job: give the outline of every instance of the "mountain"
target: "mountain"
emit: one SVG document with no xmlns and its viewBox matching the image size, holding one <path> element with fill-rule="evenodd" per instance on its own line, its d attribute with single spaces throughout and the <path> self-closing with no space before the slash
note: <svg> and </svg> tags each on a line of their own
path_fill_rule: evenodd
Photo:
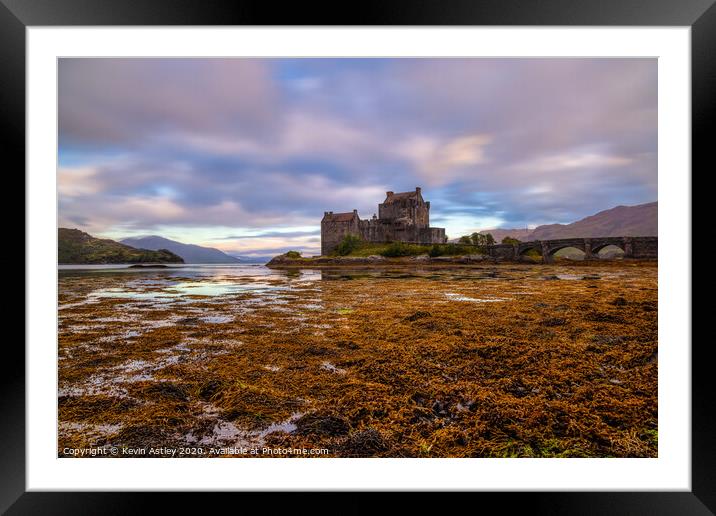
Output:
<svg viewBox="0 0 716 516">
<path fill-rule="evenodd" d="M 522 241 L 555 239 L 580 237 L 588 238 L 592 237 L 643 236 L 658 236 L 658 201 L 644 204 L 632 206 L 618 206 L 598 213 L 569 224 L 552 224 L 539 226 L 533 230 L 528 232 L 524 229 L 497 229 L 480 231 L 482 233 L 492 233 L 496 241 L 499 242 L 507 235 Z"/>
<path fill-rule="evenodd" d="M 530 236 L 533 231 L 526 228 L 520 229 L 492 229 L 479 232 L 484 234 L 491 233 L 496 243 L 501 243 L 503 238 L 508 237 L 515 238 L 521 241 L 526 241 L 531 240 Z"/>
<path fill-rule="evenodd" d="M 108 239 L 99 239 L 77 229 L 58 228 L 58 264 L 100 264 L 123 263 L 184 263 L 181 257 L 165 249 L 153 250 L 139 249 Z"/>
<path fill-rule="evenodd" d="M 121 243 L 134 247 L 139 248 L 155 250 L 160 249 L 166 249 L 181 257 L 185 263 L 200 263 L 204 264 L 217 263 L 239 263 L 243 261 L 214 248 L 204 247 L 192 244 L 187 244 L 157 236 L 145 236 L 143 237 L 133 237 L 120 240 Z"/>
<path fill-rule="evenodd" d="M 579 237 L 624 236 L 658 236 L 658 202 L 632 206 L 619 206 L 596 214 L 567 225 L 557 224 L 545 225 L 535 228 L 532 234 L 533 239 L 538 239 L 542 240 L 551 239 Z"/>
</svg>

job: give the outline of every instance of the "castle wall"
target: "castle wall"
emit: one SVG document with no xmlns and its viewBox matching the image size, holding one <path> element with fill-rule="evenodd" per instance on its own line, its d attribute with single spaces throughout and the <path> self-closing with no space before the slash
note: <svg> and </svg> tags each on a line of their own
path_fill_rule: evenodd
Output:
<svg viewBox="0 0 716 516">
<path fill-rule="evenodd" d="M 415 212 L 414 216 L 415 224 L 421 227 L 429 227 L 429 208 L 430 204 L 427 202 L 417 206 Z"/>
<path fill-rule="evenodd" d="M 379 219 L 384 220 L 395 220 L 401 218 L 406 218 L 409 216 L 408 212 L 405 207 L 400 203 L 396 203 L 383 203 L 378 205 L 378 215 Z"/>
<path fill-rule="evenodd" d="M 325 256 L 331 253 L 347 234 L 361 235 L 361 232 L 358 225 L 359 220 L 357 216 L 356 218 L 350 221 L 336 221 L 324 220 L 321 224 L 321 254 Z"/>
<path fill-rule="evenodd" d="M 425 244 L 444 243 L 446 239 L 444 228 L 438 228 L 420 227 L 410 224 L 405 224 L 387 223 L 378 219 L 371 220 L 361 220 L 359 224 L 360 232 L 360 236 L 365 240 L 371 242 L 389 242 L 396 241 Z"/>
<path fill-rule="evenodd" d="M 444 228 L 426 227 L 420 229 L 417 242 L 421 243 L 447 243 L 447 238 Z"/>
</svg>

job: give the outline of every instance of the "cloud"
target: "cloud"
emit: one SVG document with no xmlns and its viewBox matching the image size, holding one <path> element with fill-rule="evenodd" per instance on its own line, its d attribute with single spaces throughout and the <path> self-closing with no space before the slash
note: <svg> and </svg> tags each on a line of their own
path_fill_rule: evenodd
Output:
<svg viewBox="0 0 716 516">
<path fill-rule="evenodd" d="M 280 129 L 270 139 L 260 139 L 249 136 L 244 137 L 229 133 L 221 135 L 209 135 L 201 133 L 180 133 L 167 135 L 165 141 L 180 142 L 183 146 L 196 152 L 251 160 L 254 163 L 277 165 L 291 159 L 314 159 L 328 160 L 349 167 L 366 164 L 365 162 L 383 160 L 393 155 L 392 149 L 378 133 L 366 130 L 338 117 L 321 114 L 310 114 L 299 112 L 285 113 Z"/>
<path fill-rule="evenodd" d="M 59 129 L 61 143 L 83 145 L 140 145 L 164 130 L 180 130 L 199 133 L 226 131 L 242 134 L 264 134 L 271 129 L 280 107 L 275 88 L 266 65 L 263 61 L 250 59 L 214 59 L 88 58 L 65 58 L 58 61 Z"/>
<path fill-rule="evenodd" d="M 112 206 L 112 211 L 121 213 L 128 217 L 138 217 L 140 218 L 149 217 L 165 223 L 171 221 L 181 219 L 186 213 L 185 209 L 174 201 L 164 197 L 130 197 L 121 200 Z"/>
<path fill-rule="evenodd" d="M 159 157 L 154 160 L 138 161 L 105 159 L 89 170 L 61 169 L 60 213 L 65 221 L 77 221 L 79 217 L 92 220 L 91 228 L 105 232 L 118 225 L 131 230 L 143 228 L 150 230 L 170 223 L 184 227 L 218 226 L 245 230 L 245 233 L 281 233 L 284 227 L 316 227 L 324 210 L 359 209 L 366 215 L 372 214 L 386 191 L 385 185 L 356 185 L 337 181 L 317 172 L 306 171 L 301 173 L 271 169 L 233 170 L 218 172 L 181 163 L 165 162 Z M 90 178 L 91 182 L 83 183 L 81 178 Z"/>
<path fill-rule="evenodd" d="M 287 231 L 265 231 L 252 234 L 223 236 L 216 239 L 218 240 L 253 239 L 259 237 L 276 237 L 287 238 L 320 235 L 320 228 L 317 228 L 309 230 Z"/>
<path fill-rule="evenodd" d="M 472 172 L 468 167 L 486 162 L 485 148 L 492 140 L 490 136 L 485 134 L 477 134 L 458 137 L 447 141 L 441 141 L 436 138 L 418 136 L 397 145 L 397 154 L 410 160 L 421 178 L 430 186 L 440 186 L 450 182 L 466 172 Z"/>
<path fill-rule="evenodd" d="M 299 244 L 310 250 L 323 211 L 358 211 L 364 218 L 373 215 L 387 190 L 408 191 L 420 185 L 431 204 L 431 219 L 451 234 L 485 224 L 518 227 L 556 222 L 570 222 L 614 205 L 647 202 L 657 199 L 657 64 L 652 59 L 72 59 L 59 61 L 59 119 L 60 167 L 58 175 L 60 222 L 104 234 L 179 230 L 230 245 L 245 252 L 247 248 L 276 249 Z"/>
<path fill-rule="evenodd" d="M 294 79 L 289 82 L 289 87 L 302 93 L 311 92 L 317 90 L 321 88 L 323 83 L 322 79 L 319 77 L 302 77 L 300 78 Z"/>
<path fill-rule="evenodd" d="M 589 152 L 585 153 L 574 152 L 555 155 L 540 157 L 533 160 L 516 164 L 514 170 L 527 170 L 535 172 L 552 172 L 573 169 L 618 167 L 628 165 L 634 162 L 633 158 L 608 155 L 603 155 Z"/>
<path fill-rule="evenodd" d="M 244 239 L 218 244 L 215 246 L 228 254 L 237 255 L 258 255 L 258 256 L 279 254 L 291 250 L 299 251 L 305 255 L 320 255 L 320 239 L 313 237 L 279 237 L 275 238 L 260 238 Z"/>
<path fill-rule="evenodd" d="M 58 194 L 66 198 L 97 194 L 102 188 L 102 184 L 98 179 L 95 167 L 86 166 L 84 167 L 60 167 L 58 170 Z"/>
</svg>

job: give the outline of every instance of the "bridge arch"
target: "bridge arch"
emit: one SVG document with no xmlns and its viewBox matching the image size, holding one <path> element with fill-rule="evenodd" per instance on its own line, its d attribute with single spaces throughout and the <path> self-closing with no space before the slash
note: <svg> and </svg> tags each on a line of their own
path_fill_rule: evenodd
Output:
<svg viewBox="0 0 716 516">
<path fill-rule="evenodd" d="M 622 259 L 626 256 L 626 252 L 623 247 L 615 244 L 612 244 L 601 247 L 594 255 L 596 259 L 603 260 L 607 260 Z"/>
<path fill-rule="evenodd" d="M 554 244 L 548 244 L 548 252 L 550 256 L 554 256 L 558 251 L 569 248 L 575 248 L 581 251 L 586 254 L 586 247 L 584 241 L 580 241 L 562 242 Z"/>
<path fill-rule="evenodd" d="M 617 239 L 612 240 L 614 241 L 600 241 L 592 243 L 592 252 L 596 255 L 603 249 L 607 247 L 612 246 L 619 248 L 622 252 L 626 252 L 624 242 Z"/>
<path fill-rule="evenodd" d="M 551 248 L 549 252 L 549 261 L 560 260 L 577 261 L 581 261 L 589 259 L 586 248 L 582 246 L 572 245 L 562 245 L 562 246 Z"/>
<path fill-rule="evenodd" d="M 517 256 L 516 258 L 520 261 L 531 259 L 534 259 L 529 255 L 538 253 L 542 258 L 543 252 L 542 245 L 540 241 L 532 241 L 519 244 L 517 251 Z"/>
<path fill-rule="evenodd" d="M 568 238 L 566 239 L 560 239 L 543 241 L 542 244 L 544 250 L 543 255 L 543 262 L 548 263 L 554 262 L 554 254 L 563 249 L 570 248 L 575 248 L 585 254 L 583 259 L 591 259 L 591 254 L 589 250 L 588 243 L 582 238 Z"/>
</svg>

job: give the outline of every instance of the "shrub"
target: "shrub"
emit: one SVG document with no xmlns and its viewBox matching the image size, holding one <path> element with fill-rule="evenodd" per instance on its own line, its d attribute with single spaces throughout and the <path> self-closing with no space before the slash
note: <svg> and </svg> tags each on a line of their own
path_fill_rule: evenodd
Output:
<svg viewBox="0 0 716 516">
<path fill-rule="evenodd" d="M 335 251 L 338 255 L 344 256 L 351 253 L 362 245 L 363 241 L 359 236 L 351 234 L 347 234 L 336 248 Z"/>
<path fill-rule="evenodd" d="M 296 259 L 301 257 L 301 253 L 297 251 L 289 251 L 285 253 L 285 255 L 287 258 Z"/>
<path fill-rule="evenodd" d="M 400 242 L 393 242 L 380 252 L 381 255 L 385 257 L 392 257 L 411 256 L 423 254 L 427 251 L 426 246 L 411 245 Z"/>
<path fill-rule="evenodd" d="M 507 236 L 503 238 L 501 243 L 504 244 L 518 245 L 521 241 L 517 239 L 512 237 Z"/>
<path fill-rule="evenodd" d="M 447 256 L 455 256 L 475 254 L 485 254 L 486 252 L 484 248 L 476 246 L 472 244 L 452 243 L 446 244 L 436 244 L 431 247 L 428 254 L 432 257 Z"/>
<path fill-rule="evenodd" d="M 473 254 L 486 254 L 486 249 L 471 244 L 451 243 L 427 245 L 409 244 L 398 242 L 392 242 L 377 253 L 385 257 L 392 257 L 413 256 L 427 254 L 431 257 L 468 255 Z"/>
</svg>

